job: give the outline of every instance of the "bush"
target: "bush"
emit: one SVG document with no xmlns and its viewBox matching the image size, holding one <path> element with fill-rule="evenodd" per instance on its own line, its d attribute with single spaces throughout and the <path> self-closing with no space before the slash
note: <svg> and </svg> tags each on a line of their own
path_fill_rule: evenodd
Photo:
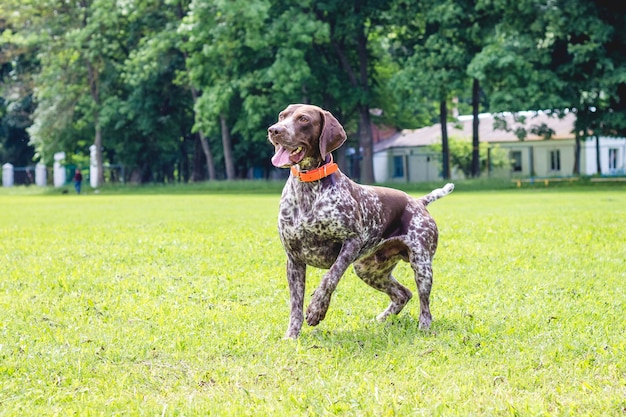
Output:
<svg viewBox="0 0 626 417">
<path fill-rule="evenodd" d="M 458 167 L 464 174 L 467 178 L 471 177 L 472 151 L 472 142 L 466 140 L 449 137 L 450 161 L 452 167 Z M 510 164 L 508 153 L 497 145 L 493 145 L 486 143 L 480 143 L 479 147 L 480 163 L 480 170 L 483 172 L 489 169 L 505 167 Z M 442 153 L 442 144 L 437 144 L 429 147 L 433 152 Z"/>
</svg>

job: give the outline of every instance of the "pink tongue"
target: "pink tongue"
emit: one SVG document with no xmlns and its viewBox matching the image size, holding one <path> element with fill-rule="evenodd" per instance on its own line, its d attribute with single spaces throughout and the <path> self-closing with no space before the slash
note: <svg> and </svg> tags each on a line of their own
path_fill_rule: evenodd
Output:
<svg viewBox="0 0 626 417">
<path fill-rule="evenodd" d="M 272 158 L 271 161 L 274 166 L 279 167 L 283 167 L 290 166 L 291 162 L 289 158 L 290 156 L 290 152 L 285 149 L 282 145 Z"/>
</svg>

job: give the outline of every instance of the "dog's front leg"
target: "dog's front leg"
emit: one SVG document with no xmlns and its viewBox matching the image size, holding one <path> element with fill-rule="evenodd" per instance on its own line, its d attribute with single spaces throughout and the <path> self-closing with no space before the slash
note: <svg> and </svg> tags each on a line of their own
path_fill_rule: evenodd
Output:
<svg viewBox="0 0 626 417">
<path fill-rule="evenodd" d="M 330 302 L 332 294 L 336 288 L 339 281 L 349 266 L 356 258 L 361 247 L 361 243 L 359 239 L 354 238 L 344 242 L 341 250 L 337 258 L 329 270 L 324 276 L 314 293 L 306 313 L 306 317 L 307 323 L 311 326 L 315 326 L 325 318 Z"/>
<path fill-rule="evenodd" d="M 297 338 L 300 332 L 303 322 L 303 314 L 304 296 L 306 276 L 306 264 L 296 262 L 292 259 L 288 259 L 287 264 L 287 275 L 290 292 L 290 320 L 288 329 L 284 338 Z"/>
</svg>

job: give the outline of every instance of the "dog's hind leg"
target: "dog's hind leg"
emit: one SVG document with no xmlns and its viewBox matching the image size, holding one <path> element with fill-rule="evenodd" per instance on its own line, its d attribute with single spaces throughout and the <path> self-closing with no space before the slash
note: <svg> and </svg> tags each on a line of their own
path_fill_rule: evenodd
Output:
<svg viewBox="0 0 626 417">
<path fill-rule="evenodd" d="M 354 263 L 354 268 L 355 272 L 365 283 L 378 290 L 385 293 L 390 297 L 391 301 L 388 307 L 381 313 L 377 316 L 377 320 L 383 321 L 391 315 L 395 315 L 399 313 L 412 297 L 411 291 L 398 282 L 391 273 L 397 264 L 404 256 L 391 245 L 386 247 L 382 247 L 373 254 L 361 259 Z"/>
<path fill-rule="evenodd" d="M 430 258 L 426 259 L 415 259 L 411 258 L 410 263 L 415 275 L 415 279 L 418 290 L 420 303 L 420 312 L 419 323 L 420 329 L 426 330 L 429 329 L 432 322 L 432 316 L 430 310 L 430 304 L 429 299 L 433 281 L 432 263 Z"/>
</svg>

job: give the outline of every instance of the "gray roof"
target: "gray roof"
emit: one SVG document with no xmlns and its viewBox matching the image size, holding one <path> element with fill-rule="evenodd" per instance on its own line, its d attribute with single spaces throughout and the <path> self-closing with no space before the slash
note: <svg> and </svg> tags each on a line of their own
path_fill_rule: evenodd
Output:
<svg viewBox="0 0 626 417">
<path fill-rule="evenodd" d="M 379 152 L 390 148 L 426 146 L 441 143 L 441 123 L 413 130 L 403 130 L 390 138 L 374 144 L 374 152 Z M 515 122 L 512 114 L 503 115 L 509 128 L 523 126 L 528 130 L 534 126 L 545 124 L 555 132 L 550 139 L 572 139 L 575 119 L 575 114 L 569 112 L 561 119 L 555 116 L 551 116 L 543 112 L 524 112 L 518 113 L 527 117 L 524 125 Z M 494 130 L 494 117 L 490 114 L 479 114 L 479 138 L 481 142 L 498 143 L 520 141 L 513 131 Z M 449 137 L 458 139 L 471 140 L 473 116 L 459 116 L 457 122 L 447 123 Z M 524 141 L 544 140 L 543 136 L 534 135 L 529 133 Z"/>
</svg>

